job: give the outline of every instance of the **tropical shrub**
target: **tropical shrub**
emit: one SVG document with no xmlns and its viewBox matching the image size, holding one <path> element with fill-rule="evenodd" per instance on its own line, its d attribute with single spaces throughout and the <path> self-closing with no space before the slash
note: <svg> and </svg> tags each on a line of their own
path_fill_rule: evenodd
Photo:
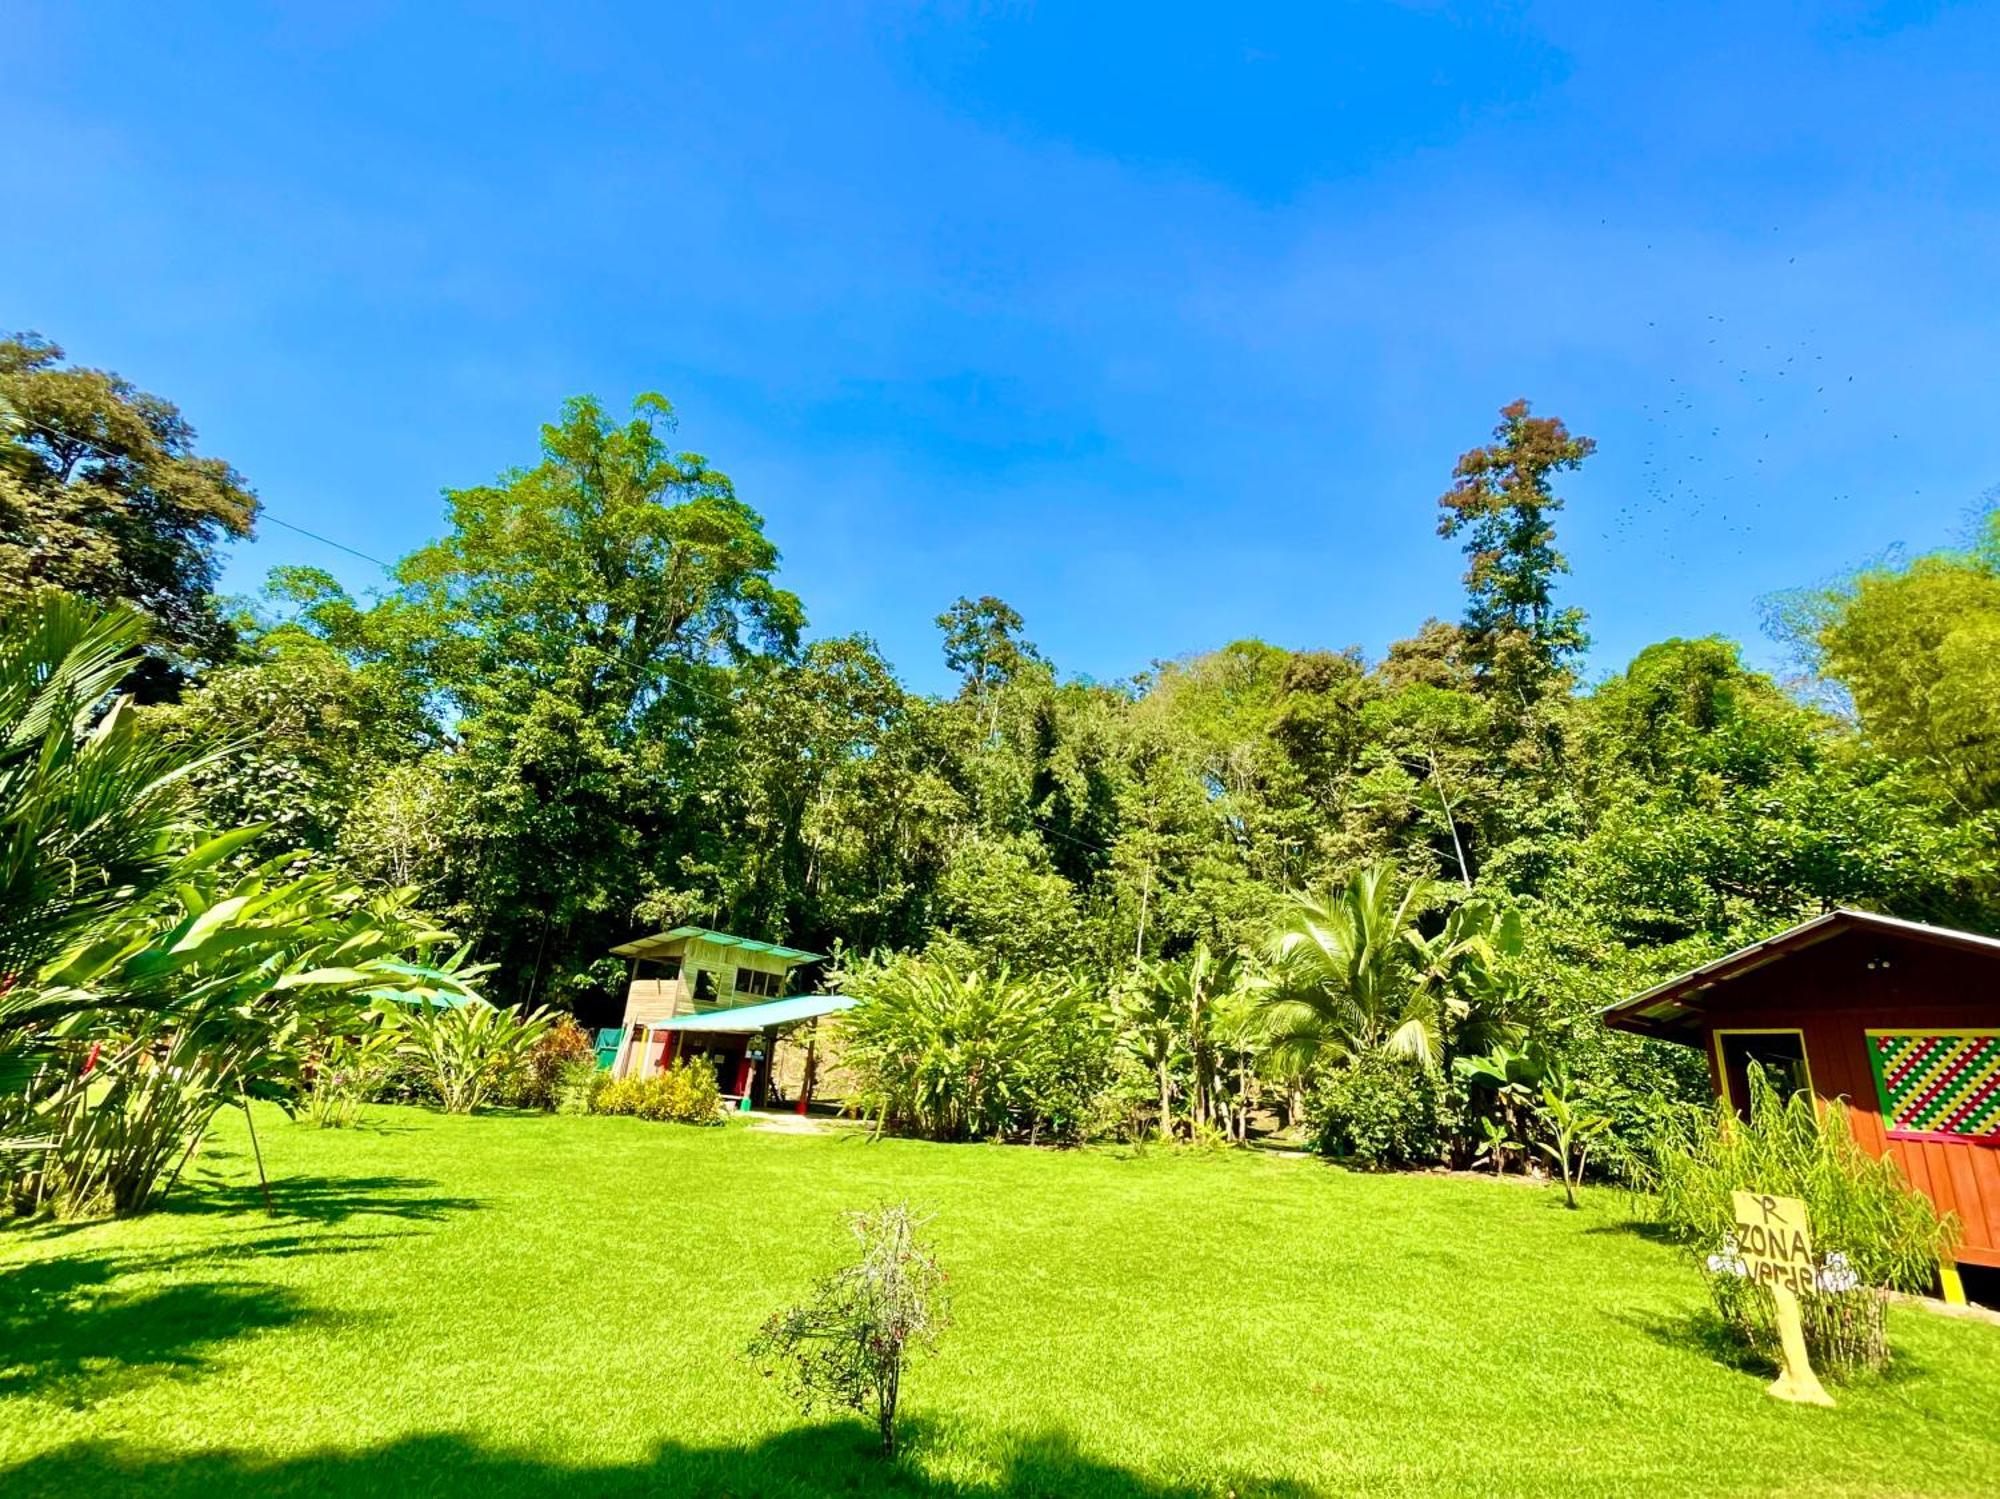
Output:
<svg viewBox="0 0 2000 1499">
<path fill-rule="evenodd" d="M 301 1109 L 310 1124 L 320 1128 L 346 1128 L 355 1122 L 362 1105 L 374 1099 L 388 1076 L 398 1036 L 371 1010 L 356 1018 L 355 1029 L 338 1029 L 311 1050 L 308 1068 L 309 1080 Z"/>
<path fill-rule="evenodd" d="M 1955 1246 L 1959 1226 L 1912 1190 L 1893 1161 L 1871 1156 L 1853 1139 L 1844 1103 L 1817 1101 L 1805 1092 L 1781 1099 L 1758 1067 L 1750 1070 L 1750 1119 L 1744 1122 L 1726 1105 L 1681 1110 L 1664 1124 L 1656 1149 L 1657 1212 L 1703 1266 L 1717 1310 L 1730 1330 L 1759 1353 L 1774 1354 L 1777 1342 L 1770 1295 L 1743 1276 L 1734 1243 L 1732 1190 L 1741 1189 L 1801 1199 L 1807 1207 L 1814 1250 L 1821 1262 L 1818 1289 L 1798 1296 L 1808 1348 L 1821 1371 L 1839 1376 L 1860 1368 L 1881 1369 L 1889 1361 L 1882 1290 L 1925 1291 Z"/>
<path fill-rule="evenodd" d="M 1443 1157 L 1447 1145 L 1440 1076 L 1411 1058 L 1379 1052 L 1361 1053 L 1346 1065 L 1327 1072 L 1307 1093 L 1304 1116 L 1316 1148 L 1325 1155 L 1373 1167 L 1396 1167 L 1435 1163 Z"/>
<path fill-rule="evenodd" d="M 573 1059 L 565 1062 L 557 1074 L 552 1091 L 552 1107 L 557 1114 L 576 1115 L 594 1112 L 597 1097 L 612 1081 L 607 1071 L 600 1067 L 594 1055 L 586 1059 Z"/>
<path fill-rule="evenodd" d="M 860 963 L 838 974 L 841 990 L 860 1000 L 837 1024 L 843 1064 L 856 1079 L 850 1106 L 885 1130 L 900 1130 L 942 1140 L 1049 1134 L 1069 1140 L 1081 1134 L 1107 1073 L 1110 1050 L 1108 1016 L 1078 980 L 1066 974 L 1013 975 L 1007 968 L 963 968 L 940 957 L 894 957 Z"/>
<path fill-rule="evenodd" d="M 0 1196 L 30 1207 L 137 1212 L 152 1204 L 171 1163 L 185 1160 L 219 1109 L 263 1098 L 291 1108 L 306 1089 L 312 1038 L 339 1028 L 366 999 L 421 992 L 465 993 L 474 971 L 426 966 L 442 936 L 396 893 L 370 898 L 329 872 L 296 878 L 287 859 L 225 875 L 256 827 L 201 840 L 189 830 L 188 776 L 206 757 L 189 743 L 139 731 L 117 689 L 137 664 L 138 623 L 125 610 L 93 611 L 54 594 L 19 601 L 0 620 L 0 902 L 0 1188 Z"/>
<path fill-rule="evenodd" d="M 446 1113 L 474 1113 L 515 1073 L 525 1070 L 537 1044 L 555 1018 L 544 1008 L 523 1015 L 473 998 L 456 1004 L 434 1003 L 428 1000 L 402 1005 L 388 1012 L 389 1023 L 398 1033 L 397 1050 L 428 1083 Z"/>
<path fill-rule="evenodd" d="M 913 1351 L 932 1349 L 950 1321 L 945 1275 L 931 1246 L 918 1235 L 925 1223 L 902 1204 L 849 1215 L 849 1225 L 862 1250 L 858 1262 L 822 1279 L 807 1302 L 769 1318 L 747 1350 L 768 1376 L 782 1372 L 804 1414 L 828 1407 L 874 1414 L 885 1457 L 893 1458 L 897 1451 L 897 1420 L 905 1362 Z"/>
<path fill-rule="evenodd" d="M 556 1109 L 559 1081 L 573 1063 L 587 1062 L 595 1072 L 597 1066 L 595 1048 L 591 1035 L 566 1015 L 555 1020 L 536 1041 L 529 1055 L 517 1101 L 521 1106 L 548 1109 Z"/>
<path fill-rule="evenodd" d="M 603 1114 L 628 1115 L 652 1121 L 704 1125 L 721 1124 L 723 1117 L 722 1101 L 714 1067 L 705 1056 L 682 1059 L 672 1067 L 643 1077 L 629 1077 L 607 1081 L 597 1088 L 590 1102 L 591 1111 Z"/>
<path fill-rule="evenodd" d="M 1359 869 L 1325 898 L 1299 893 L 1291 897 L 1291 912 L 1272 940 L 1269 969 L 1255 980 L 1269 1024 L 1272 1053 L 1302 1071 L 1379 1050 L 1412 1057 L 1427 1068 L 1442 1067 L 1447 1051 L 1485 1047 L 1511 1030 L 1506 1012 L 1515 998 L 1504 962 L 1520 951 L 1524 937 L 1518 916 L 1498 913 L 1485 900 L 1467 900 L 1454 907 L 1437 936 L 1425 937 L 1416 924 L 1421 913 L 1444 897 L 1437 883 L 1419 877 L 1398 892 L 1397 867 L 1385 861 Z"/>
</svg>

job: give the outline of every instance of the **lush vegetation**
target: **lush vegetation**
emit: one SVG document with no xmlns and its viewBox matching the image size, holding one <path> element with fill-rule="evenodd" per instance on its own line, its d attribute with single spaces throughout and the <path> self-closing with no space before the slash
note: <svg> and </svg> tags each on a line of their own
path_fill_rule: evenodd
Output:
<svg viewBox="0 0 2000 1499">
<path fill-rule="evenodd" d="M 2000 742 L 1989 643 L 2000 636 L 2000 519 L 1963 552 L 1889 565 L 1772 603 L 1772 626 L 1801 664 L 1788 685 L 1749 670 L 1732 641 L 1670 639 L 1595 683 L 1579 678 L 1588 621 L 1564 593 L 1560 482 L 1592 457 L 1593 441 L 1514 401 L 1488 440 L 1459 457 L 1431 516 L 1467 557 L 1457 624 L 1427 619 L 1380 657 L 1241 642 L 1109 685 L 1063 678 L 1004 599 L 960 597 L 937 616 L 954 695 L 912 695 L 866 639 L 813 640 L 759 516 L 713 463 L 675 446 L 672 407 L 643 395 L 626 419 L 576 399 L 542 432 L 535 462 L 449 495 L 445 530 L 359 599 L 317 570 L 279 569 L 256 601 L 215 598 L 217 549 L 254 523 L 255 497 L 168 403 L 27 337 L 0 345 L 0 595 L 10 668 L 8 973 L 27 975 L 0 999 L 13 1194 L 34 1203 L 144 1205 L 219 1106 L 270 1096 L 343 1126 L 372 1092 L 470 1110 L 490 1102 L 591 1109 L 587 1025 L 617 1018 L 619 973 L 603 951 L 638 928 L 695 920 L 850 953 L 835 979 L 863 1000 L 839 1029 L 855 1103 L 882 1127 L 948 1139 L 1241 1141 L 1276 1124 L 1362 1164 L 1490 1166 L 1638 1178 L 1662 1108 L 1705 1096 L 1698 1058 L 1603 1030 L 1595 1011 L 1650 980 L 1840 900 L 1980 927 L 1999 925 Z M 475 977 L 501 1006 L 397 1001 L 422 989 L 456 1000 Z M 678 1118 L 701 1104 L 616 1094 L 614 1106 Z M 116 815 L 87 815 L 116 786 Z"/>
<path fill-rule="evenodd" d="M 1556 1194 L 1502 1182 L 1358 1173 L 1253 1152 L 1052 1151 L 655 1125 L 628 1119 L 378 1110 L 357 1130 L 296 1128 L 259 1106 L 277 1216 L 264 1217 L 241 1120 L 228 1117 L 161 1211 L 143 1219 L 8 1230 L 0 1240 L 0 1485 L 12 1497 L 145 1494 L 149 1498 L 476 1492 L 484 1496 L 905 1493 L 928 1496 L 1066 1495 L 1066 1499 L 1187 1499 L 1341 1493 L 1974 1494 L 2000 1469 L 2000 1368 L 1991 1327 L 1891 1306 L 1897 1365 L 1839 1390 L 1836 1410 L 1802 1411 L 1765 1398 L 1770 1368 L 1711 1357 L 1714 1320 L 1700 1278 L 1677 1249 L 1634 1230 L 1609 1192 L 1568 1214 Z M 741 1354 L 763 1318 L 854 1258 L 840 1215 L 890 1197 L 922 1208 L 953 1295 L 953 1330 L 906 1381 L 897 1472 L 882 1471 L 874 1423 L 838 1414 L 802 1425 L 781 1387 Z"/>
<path fill-rule="evenodd" d="M 445 530 L 360 598 L 315 569 L 278 569 L 255 601 L 213 597 L 216 548 L 253 523 L 255 500 L 167 403 L 25 337 L 0 346 L 0 594 L 23 610 L 61 590 L 144 619 L 143 709 L 119 708 L 73 750 L 125 744 L 173 794 L 132 772 L 133 830 L 152 852 L 98 891 L 188 891 L 225 926 L 249 899 L 325 933 L 360 910 L 404 949 L 448 925 L 502 1009 L 616 1019 L 620 971 L 603 953 L 637 929 L 693 921 L 853 954 L 839 980 L 865 1001 L 843 1028 L 859 1106 L 883 1126 L 944 1138 L 1244 1140 L 1257 1125 L 1297 1126 L 1351 1160 L 1636 1175 L 1660 1106 L 1706 1094 L 1697 1058 L 1603 1031 L 1597 1010 L 1649 981 L 1840 901 L 1985 929 L 2000 926 L 1995 849 L 2000 782 L 1990 643 L 2000 631 L 2000 520 L 1963 552 L 1888 565 L 1772 602 L 1773 629 L 1798 655 L 1800 677 L 1780 685 L 1720 638 L 1663 641 L 1595 682 L 1579 676 L 1588 621 L 1564 595 L 1560 486 L 1595 444 L 1519 401 L 1456 463 L 1431 515 L 1468 558 L 1457 622 L 1423 619 L 1381 656 L 1242 641 L 1110 684 L 1064 678 L 1005 600 L 960 597 L 937 616 L 954 694 L 912 694 L 866 638 L 813 639 L 760 516 L 708 458 L 675 447 L 672 408 L 649 394 L 624 419 L 580 398 L 543 429 L 534 462 L 448 494 Z M 489 1010 L 451 1021 L 422 1006 L 403 1019 L 389 1089 L 463 1108 L 489 1101 L 588 1107 L 578 1051 L 525 1067 L 450 1029 L 534 1027 Z M 303 1014 L 257 1085 L 341 1123 L 375 1061 L 353 1025 Z M 190 1120 L 235 1088 L 224 1068 Z M 161 859 L 202 859 L 194 881 Z M 23 927 L 53 941 L 65 917 Z"/>
<path fill-rule="evenodd" d="M 139 727 L 120 688 L 135 667 L 140 621 L 125 609 L 98 610 L 50 589 L 15 600 L 0 622 L 0 924 L 6 949 L 0 991 L 0 1207 L 134 1213 L 152 1205 L 222 1109 L 264 1096 L 290 1104 L 313 1091 L 314 1040 L 365 1027 L 368 1006 L 427 1006 L 445 997 L 498 1016 L 466 988 L 461 957 L 431 958 L 445 938 L 409 908 L 405 891 L 366 892 L 330 868 L 301 871 L 284 858 L 235 865 L 257 828 L 199 834 L 190 773 L 205 761 Z"/>
<path fill-rule="evenodd" d="M 643 1077 L 635 1075 L 613 1080 L 599 1073 L 587 1094 L 588 1111 L 610 1115 L 627 1115 L 653 1121 L 697 1125 L 719 1125 L 723 1119 L 722 1099 L 713 1065 L 705 1058 L 696 1057 Z"/>
<path fill-rule="evenodd" d="M 1814 1289 L 1799 1296 L 1805 1336 L 1816 1365 L 1837 1375 L 1886 1367 L 1890 1358 L 1884 1304 L 1875 1287 L 1922 1293 L 1931 1287 L 1935 1266 L 1955 1248 L 1956 1224 L 1940 1217 L 1927 1199 L 1911 1191 L 1893 1163 L 1868 1155 L 1852 1137 L 1843 1103 L 1818 1105 L 1806 1094 L 1782 1099 L 1759 1070 L 1752 1068 L 1749 1123 L 1721 1105 L 1681 1111 L 1659 1156 L 1657 1212 L 1701 1261 L 1723 1321 L 1748 1344 L 1769 1355 L 1778 1346 L 1770 1297 L 1745 1279 L 1730 1194 L 1738 1189 L 1798 1198 L 1807 1205 L 1815 1255 L 1824 1263 Z"/>
</svg>

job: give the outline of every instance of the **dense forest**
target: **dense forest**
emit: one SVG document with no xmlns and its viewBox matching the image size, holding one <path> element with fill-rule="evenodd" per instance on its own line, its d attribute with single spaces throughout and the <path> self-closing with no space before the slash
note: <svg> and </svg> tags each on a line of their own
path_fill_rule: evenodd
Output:
<svg viewBox="0 0 2000 1499">
<path fill-rule="evenodd" d="M 1033 643 L 1030 623 L 997 597 L 940 599 L 939 646 L 961 685 L 948 697 L 909 692 L 868 637 L 814 638 L 760 515 L 705 456 L 677 449 L 673 408 L 648 394 L 624 418 L 579 397 L 542 431 L 535 461 L 446 496 L 445 531 L 359 598 L 318 568 L 276 568 L 255 601 L 217 597 L 218 549 L 253 532 L 258 506 L 247 478 L 208 455 L 173 404 L 24 335 L 0 343 L 0 591 L 50 589 L 136 608 L 151 622 L 143 710 L 157 734 L 227 749 L 194 771 L 213 826 L 265 825 L 245 863 L 284 853 L 375 887 L 404 887 L 494 964 L 493 997 L 615 1021 L 621 969 L 605 950 L 638 932 L 689 922 L 855 954 L 943 947 L 1026 972 L 1061 969 L 1111 982 L 1137 960 L 1256 948 L 1288 899 L 1386 863 L 1519 916 L 1514 982 L 1537 1030 L 1581 1037 L 1576 1019 L 1650 981 L 1839 902 L 1995 930 L 1995 808 L 2000 805 L 2000 528 L 1990 516 L 1963 551 L 1890 561 L 1772 602 L 1770 625 L 1798 662 L 1784 683 L 1747 667 L 1739 644 L 1717 637 L 1663 640 L 1594 682 L 1581 673 L 1588 621 L 1563 595 L 1562 484 L 1594 444 L 1519 400 L 1453 468 L 1441 454 L 1437 530 L 1467 557 L 1463 591 L 1374 660 L 1355 648 L 1293 649 L 1246 639 L 1109 684 L 1070 678 Z"/>
</svg>

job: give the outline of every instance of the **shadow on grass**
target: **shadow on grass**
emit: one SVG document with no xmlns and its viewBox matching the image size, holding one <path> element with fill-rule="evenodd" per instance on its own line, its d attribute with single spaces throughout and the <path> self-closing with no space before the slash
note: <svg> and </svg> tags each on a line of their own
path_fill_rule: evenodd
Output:
<svg viewBox="0 0 2000 1499">
<path fill-rule="evenodd" d="M 0 1487 L 19 1499 L 35 1495 L 140 1495 L 219 1499 L 297 1495 L 479 1494 L 484 1499 L 518 1496 L 646 1496 L 813 1499 L 837 1495 L 896 1494 L 928 1499 L 1194 1499 L 1227 1492 L 1245 1499 L 1302 1499 L 1312 1491 L 1292 1481 L 1228 1475 L 1194 1486 L 1162 1484 L 1084 1456 L 1062 1432 L 995 1439 L 996 1478 L 970 1482 L 933 1478 L 924 1472 L 925 1429 L 913 1423 L 904 1459 L 892 1465 L 880 1459 L 867 1429 L 853 1423 L 799 1429 L 750 1446 L 705 1448 L 662 1445 L 648 1461 L 600 1466 L 561 1466 L 484 1447 L 453 1434 L 419 1435 L 378 1447 L 273 1459 L 234 1450 L 180 1457 L 107 1443 L 79 1443 L 0 1471 Z"/>
<path fill-rule="evenodd" d="M 1636 1313 L 1617 1315 L 1613 1318 L 1664 1347 L 1693 1354 L 1738 1372 L 1770 1378 L 1776 1374 L 1775 1365 L 1746 1344 L 1711 1306 L 1691 1311 L 1657 1315 Z"/>
<path fill-rule="evenodd" d="M 51 1394 L 78 1406 L 142 1380 L 164 1376 L 188 1377 L 209 1369 L 212 1349 L 244 1333 L 296 1324 L 305 1314 L 295 1295 L 269 1285 L 220 1279 L 125 1287 L 117 1283 L 135 1273 L 174 1268 L 175 1260 L 106 1255 L 78 1255 L 19 1265 L 0 1274 L 0 1395 Z M 290 1252 L 314 1252 L 294 1245 Z M 270 1252 L 288 1252 L 278 1244 Z"/>
<path fill-rule="evenodd" d="M 477 1210 L 484 1206 L 478 1199 L 438 1194 L 435 1181 L 415 1177 L 382 1175 L 350 1177 L 296 1176 L 274 1178 L 270 1184 L 270 1216 L 330 1225 L 363 1214 L 419 1221 L 437 1221 L 453 1213 Z M 220 1182 L 208 1177 L 180 1183 L 156 1211 L 169 1216 L 216 1214 L 265 1215 L 264 1193 L 256 1182 Z"/>
</svg>

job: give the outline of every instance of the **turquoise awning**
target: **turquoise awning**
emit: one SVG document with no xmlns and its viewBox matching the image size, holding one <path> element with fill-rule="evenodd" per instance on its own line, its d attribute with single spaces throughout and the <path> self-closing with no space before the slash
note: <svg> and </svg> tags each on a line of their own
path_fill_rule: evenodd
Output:
<svg viewBox="0 0 2000 1499">
<path fill-rule="evenodd" d="M 857 1002 L 853 997 L 825 994 L 790 997 L 758 1004 L 720 1009 L 644 1023 L 649 1031 L 682 1031 L 750 1034 L 775 1026 L 782 1026 L 853 1008 Z"/>
</svg>

